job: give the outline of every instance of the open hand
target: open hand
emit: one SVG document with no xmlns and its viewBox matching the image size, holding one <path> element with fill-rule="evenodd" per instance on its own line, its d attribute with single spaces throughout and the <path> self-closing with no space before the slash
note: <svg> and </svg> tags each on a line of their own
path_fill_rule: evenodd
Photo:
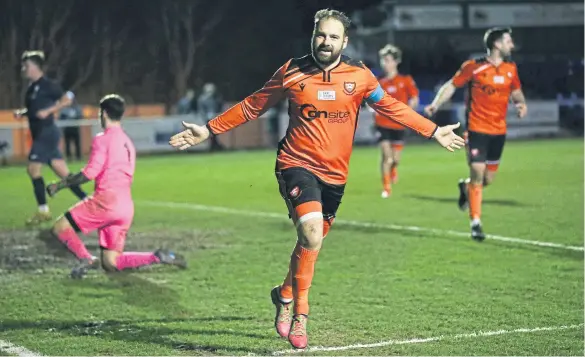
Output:
<svg viewBox="0 0 585 357">
<path fill-rule="evenodd" d="M 52 183 L 48 185 L 47 184 L 46 190 L 47 194 L 51 197 L 52 197 L 59 191 L 59 187 L 58 187 L 57 183 Z"/>
<path fill-rule="evenodd" d="M 458 123 L 456 124 L 448 125 L 438 128 L 435 133 L 433 137 L 438 143 L 449 151 L 453 152 L 456 149 L 460 149 L 466 145 L 464 139 L 454 133 L 454 129 L 456 129 L 462 124 Z"/>
<path fill-rule="evenodd" d="M 206 126 L 202 126 L 192 123 L 188 123 L 183 121 L 183 126 L 187 129 L 171 137 L 169 144 L 175 148 L 177 148 L 180 150 L 184 150 L 188 148 L 199 144 L 207 139 L 210 135 L 210 133 Z"/>
</svg>

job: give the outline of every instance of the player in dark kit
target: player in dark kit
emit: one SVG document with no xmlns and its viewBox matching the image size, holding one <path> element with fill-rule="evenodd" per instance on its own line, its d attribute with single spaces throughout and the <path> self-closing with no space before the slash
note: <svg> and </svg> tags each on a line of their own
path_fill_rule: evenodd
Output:
<svg viewBox="0 0 585 357">
<path fill-rule="evenodd" d="M 359 109 L 365 99 L 376 112 L 394 120 L 427 138 L 436 140 L 449 151 L 461 148 L 465 141 L 452 132 L 458 125 L 439 127 L 384 91 L 376 78 L 364 64 L 340 54 L 348 43 L 349 18 L 339 11 L 326 9 L 316 12 L 312 40 L 312 54 L 287 61 L 261 89 L 210 121 L 206 126 L 184 123 L 186 130 L 172 137 L 169 144 L 183 150 L 259 117 L 283 98 L 289 101 L 289 127 L 279 146 L 276 165 L 276 175 L 279 187 L 297 231 L 297 244 L 287 265 L 288 271 L 282 284 L 272 290 L 271 297 L 276 309 L 275 326 L 278 335 L 287 338 L 294 348 L 306 348 L 308 341 L 306 329 L 309 311 L 308 297 L 321 245 L 333 223 L 344 192 L 357 122 Z"/>
<path fill-rule="evenodd" d="M 60 85 L 44 76 L 43 67 L 45 57 L 43 51 L 25 51 L 22 56 L 22 71 L 30 83 L 25 95 L 25 108 L 16 110 L 14 114 L 17 119 L 27 115 L 33 143 L 29 154 L 27 171 L 32 181 L 35 195 L 38 206 L 38 211 L 26 221 L 27 225 L 37 225 L 51 220 L 51 215 L 47 204 L 44 180 L 42 176 L 42 165 L 49 165 L 59 177 L 64 178 L 70 174 L 69 170 L 59 149 L 59 144 L 61 135 L 59 129 L 54 122 L 54 116 L 61 109 L 70 105 L 72 100 L 71 96 L 64 93 Z M 86 193 L 77 185 L 69 188 L 80 199 L 86 198 Z"/>
</svg>

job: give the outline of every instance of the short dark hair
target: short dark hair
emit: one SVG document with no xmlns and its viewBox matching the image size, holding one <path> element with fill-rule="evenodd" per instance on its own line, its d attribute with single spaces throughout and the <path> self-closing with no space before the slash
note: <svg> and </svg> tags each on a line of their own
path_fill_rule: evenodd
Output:
<svg viewBox="0 0 585 357">
<path fill-rule="evenodd" d="M 125 100 L 120 96 L 116 94 L 110 94 L 105 96 L 101 99 L 99 104 L 101 110 L 105 112 L 111 120 L 121 120 L 125 110 Z"/>
<path fill-rule="evenodd" d="M 397 46 L 390 44 L 388 44 L 379 50 L 379 56 L 382 58 L 386 56 L 390 55 L 397 61 L 401 61 L 402 57 L 402 51 Z"/>
<path fill-rule="evenodd" d="M 492 50 L 496 41 L 501 40 L 504 34 L 512 34 L 512 29 L 508 27 L 496 27 L 488 29 L 485 33 L 483 40 L 485 48 L 488 50 Z"/>
<path fill-rule="evenodd" d="M 45 55 L 43 51 L 34 50 L 24 51 L 21 57 L 21 62 L 25 63 L 23 62 L 29 61 L 34 63 L 40 68 L 42 68 L 45 62 Z"/>
<path fill-rule="evenodd" d="M 340 11 L 332 9 L 323 9 L 316 12 L 314 18 L 314 30 L 315 30 L 319 22 L 323 20 L 332 18 L 341 22 L 344 28 L 344 33 L 347 37 L 347 35 L 351 22 L 350 18 L 344 13 Z"/>
</svg>

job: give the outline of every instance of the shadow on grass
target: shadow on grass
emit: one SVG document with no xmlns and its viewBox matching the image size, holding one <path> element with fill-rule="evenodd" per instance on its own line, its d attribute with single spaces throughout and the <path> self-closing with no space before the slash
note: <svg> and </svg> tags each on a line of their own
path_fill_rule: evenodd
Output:
<svg viewBox="0 0 585 357">
<path fill-rule="evenodd" d="M 409 195 L 405 195 L 405 197 L 412 198 L 418 200 L 433 202 L 444 203 L 452 204 L 455 208 L 458 201 L 458 197 L 441 197 L 421 195 L 415 195 L 411 194 Z M 520 202 L 515 200 L 501 199 L 483 199 L 481 204 L 498 206 L 519 207 L 528 207 L 529 205 Z"/>
<path fill-rule="evenodd" d="M 148 319 L 134 320 L 110 320 L 89 322 L 85 321 L 60 321 L 56 320 L 28 321 L 4 320 L 0 322 L 0 331 L 11 331 L 25 329 L 35 329 L 63 334 L 64 333 L 74 336 L 92 336 L 107 341 L 116 340 L 120 341 L 141 343 L 146 345 L 154 344 L 181 351 L 195 351 L 207 353 L 216 353 L 224 351 L 228 354 L 239 353 L 252 353 L 265 355 L 270 353 L 270 349 L 251 349 L 242 347 L 217 344 L 199 344 L 181 341 L 173 335 L 225 336 L 240 337 L 255 339 L 273 339 L 274 337 L 266 335 L 245 332 L 231 328 L 215 329 L 202 327 L 196 328 L 168 327 L 167 324 L 186 323 L 195 326 L 205 326 L 205 322 L 223 322 L 227 324 L 254 320 L 254 317 L 232 316 L 209 316 L 205 317 Z"/>
<path fill-rule="evenodd" d="M 0 320 L 0 332 L 31 329 L 47 332 L 65 333 L 74 336 L 90 336 L 106 341 L 120 341 L 141 343 L 146 345 L 155 344 L 180 351 L 191 351 L 206 354 L 247 354 L 251 353 L 264 355 L 269 354 L 271 350 L 240 347 L 242 340 L 237 341 L 234 345 L 227 344 L 205 343 L 199 344 L 181 340 L 184 335 L 201 336 L 218 336 L 217 341 L 232 340 L 238 338 L 261 340 L 274 339 L 269 333 L 247 332 L 246 324 L 251 321 L 257 321 L 257 318 L 249 316 L 187 316 L 193 313 L 181 306 L 180 296 L 165 283 L 161 284 L 148 280 L 140 272 L 108 274 L 106 279 L 65 280 L 63 284 L 83 290 L 87 287 L 88 293 L 81 291 L 80 295 L 97 302 L 95 306 L 99 306 L 101 298 L 108 298 L 121 292 L 123 302 L 155 315 L 160 315 L 161 319 L 113 319 L 101 321 L 61 321 L 57 319 L 36 321 L 20 320 Z M 219 322 L 222 326 L 210 327 Z M 250 343 L 252 347 L 258 344 Z"/>
</svg>

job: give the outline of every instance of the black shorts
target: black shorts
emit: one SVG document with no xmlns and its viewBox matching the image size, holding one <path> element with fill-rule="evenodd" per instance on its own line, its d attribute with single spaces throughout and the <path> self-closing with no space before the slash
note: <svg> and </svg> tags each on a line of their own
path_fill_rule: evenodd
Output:
<svg viewBox="0 0 585 357">
<path fill-rule="evenodd" d="M 55 159 L 62 159 L 63 157 L 59 148 L 59 144 L 61 135 L 58 127 L 44 129 L 43 133 L 33 136 L 33 142 L 27 159 L 31 162 L 36 162 L 46 164 L 50 164 L 51 161 Z"/>
<path fill-rule="evenodd" d="M 492 135 L 469 131 L 467 134 L 467 141 L 468 159 L 470 163 L 485 163 L 489 165 L 495 165 L 499 164 L 503 151 L 505 143 L 506 135 Z"/>
<path fill-rule="evenodd" d="M 402 144 L 404 140 L 406 132 L 405 130 L 385 128 L 377 126 L 376 129 L 378 133 L 378 142 L 385 141 L 390 141 L 391 143 Z"/>
<path fill-rule="evenodd" d="M 288 207 L 290 218 L 296 207 L 303 203 L 314 201 L 320 202 L 322 205 L 324 219 L 330 221 L 335 217 L 344 193 L 345 185 L 333 185 L 325 183 L 312 173 L 305 169 L 300 168 L 291 168 L 275 172 L 279 185 L 279 190 Z"/>
</svg>

